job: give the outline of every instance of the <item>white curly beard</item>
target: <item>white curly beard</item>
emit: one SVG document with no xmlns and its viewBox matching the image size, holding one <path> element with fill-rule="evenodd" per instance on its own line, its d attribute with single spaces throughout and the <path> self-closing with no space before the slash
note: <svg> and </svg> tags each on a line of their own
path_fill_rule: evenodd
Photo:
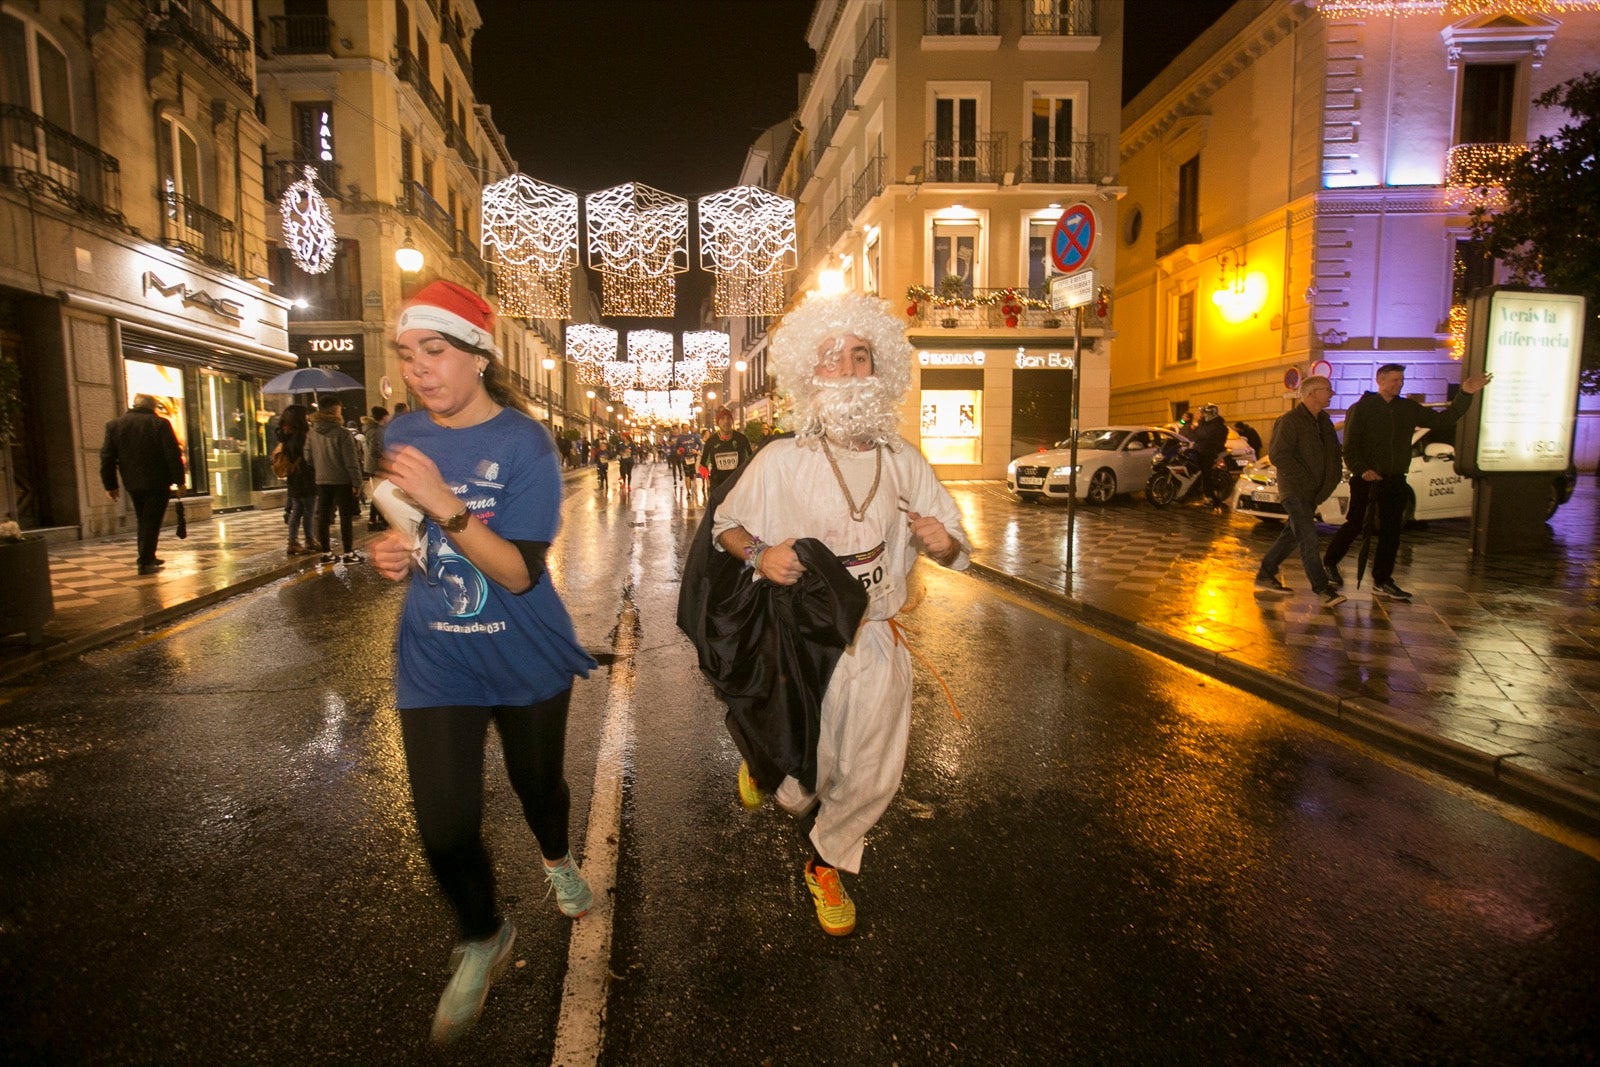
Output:
<svg viewBox="0 0 1600 1067">
<path fill-rule="evenodd" d="M 805 422 L 801 433 L 822 435 L 832 441 L 848 445 L 883 443 L 895 434 L 898 421 L 895 397 L 891 395 L 880 378 L 874 376 L 865 378 L 812 379 L 805 409 Z"/>
</svg>

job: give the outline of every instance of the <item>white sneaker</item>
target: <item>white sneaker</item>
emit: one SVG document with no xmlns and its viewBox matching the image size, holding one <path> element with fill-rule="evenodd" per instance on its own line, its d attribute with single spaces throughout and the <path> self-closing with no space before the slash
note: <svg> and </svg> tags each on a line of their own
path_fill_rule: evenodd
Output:
<svg viewBox="0 0 1600 1067">
<path fill-rule="evenodd" d="M 515 928 L 509 920 L 504 920 L 496 933 L 486 940 L 461 942 L 452 953 L 453 975 L 439 1001 L 432 1027 L 432 1041 L 441 1045 L 452 1043 L 470 1028 L 480 1016 L 491 982 L 505 967 L 509 960 L 515 937 Z"/>
</svg>

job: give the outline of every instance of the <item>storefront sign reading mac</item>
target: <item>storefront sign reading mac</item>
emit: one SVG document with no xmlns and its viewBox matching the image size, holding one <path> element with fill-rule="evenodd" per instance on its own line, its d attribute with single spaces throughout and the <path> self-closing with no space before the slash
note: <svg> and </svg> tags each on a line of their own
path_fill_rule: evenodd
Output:
<svg viewBox="0 0 1600 1067">
<path fill-rule="evenodd" d="M 1059 352 L 1033 353 L 1018 348 L 1015 358 L 1015 366 L 1019 369 L 1060 369 L 1071 370 L 1074 364 L 1072 354 Z"/>
<path fill-rule="evenodd" d="M 166 284 L 152 271 L 145 271 L 142 277 L 143 293 L 147 295 L 152 289 L 165 297 L 177 296 L 185 307 L 197 306 L 205 308 L 223 317 L 233 320 L 235 324 L 242 324 L 244 313 L 244 304 L 224 297 L 218 297 L 206 292 L 192 289 L 185 283 Z"/>
<path fill-rule="evenodd" d="M 981 367 L 985 365 L 986 354 L 982 351 L 970 352 L 939 352 L 919 351 L 918 356 L 919 365 L 925 367 Z"/>
</svg>

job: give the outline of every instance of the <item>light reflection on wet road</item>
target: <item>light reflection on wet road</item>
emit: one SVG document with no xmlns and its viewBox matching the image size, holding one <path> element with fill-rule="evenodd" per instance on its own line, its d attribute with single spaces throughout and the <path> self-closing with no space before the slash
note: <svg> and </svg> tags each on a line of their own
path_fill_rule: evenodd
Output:
<svg viewBox="0 0 1600 1067">
<path fill-rule="evenodd" d="M 616 622 L 628 547 L 641 541 L 636 737 L 627 777 L 605 1063 L 925 1063 L 1190 1060 L 1575 1062 L 1593 1054 L 1600 1010 L 1600 864 L 1509 822 L 1463 793 L 1369 757 L 1255 698 L 1087 632 L 980 581 L 923 568 L 927 595 L 909 620 L 916 646 L 938 666 L 965 716 L 955 721 L 936 681 L 920 670 L 906 782 L 850 884 L 862 911 L 858 934 L 839 941 L 820 934 L 799 876 L 802 846 L 782 812 L 739 808 L 722 716 L 673 622 L 679 561 L 700 514 L 674 502 L 663 468 L 642 467 L 631 499 L 575 485 L 552 569 L 587 645 L 603 652 Z M 406 1062 L 422 1058 L 428 1018 L 445 976 L 451 926 L 415 846 L 388 680 L 397 590 L 361 567 L 273 585 L 169 636 L 113 647 L 31 677 L 0 710 L 0 828 L 10 858 L 0 879 L 0 1058 L 10 1062 Z M 519 935 L 516 965 L 492 993 L 483 1023 L 452 1059 L 548 1062 L 567 935 L 532 865 L 531 843 L 491 751 L 489 838 Z M 604 669 L 575 691 L 569 752 L 575 839 L 582 840 L 605 686 Z"/>
</svg>

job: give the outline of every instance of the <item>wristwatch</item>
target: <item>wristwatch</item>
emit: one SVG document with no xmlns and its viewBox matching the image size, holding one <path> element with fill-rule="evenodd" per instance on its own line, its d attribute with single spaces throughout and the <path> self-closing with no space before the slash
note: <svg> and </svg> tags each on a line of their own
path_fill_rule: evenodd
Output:
<svg viewBox="0 0 1600 1067">
<path fill-rule="evenodd" d="M 442 529 L 449 532 L 459 532 L 465 528 L 472 514 L 470 506 L 462 505 L 461 510 L 456 514 L 446 519 L 436 520 Z"/>
</svg>

